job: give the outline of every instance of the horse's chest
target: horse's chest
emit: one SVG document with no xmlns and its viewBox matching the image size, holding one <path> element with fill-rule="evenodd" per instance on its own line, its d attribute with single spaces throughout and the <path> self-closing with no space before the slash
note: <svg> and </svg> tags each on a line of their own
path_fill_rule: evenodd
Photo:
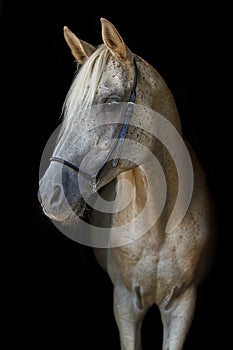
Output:
<svg viewBox="0 0 233 350">
<path fill-rule="evenodd" d="M 154 246 L 138 244 L 138 242 L 134 242 L 134 244 L 115 248 L 111 251 L 111 256 L 109 260 L 110 264 L 110 274 L 112 279 L 115 284 L 120 283 L 124 284 L 129 290 L 133 291 L 135 287 L 139 286 L 143 294 L 153 298 L 156 285 L 157 268 L 159 260 L 159 249 L 154 249 Z"/>
<path fill-rule="evenodd" d="M 156 243 L 152 241 L 148 245 L 148 240 L 142 244 L 139 239 L 131 245 L 114 248 L 111 253 L 110 261 L 110 274 L 112 279 L 115 284 L 124 284 L 127 288 L 133 292 L 135 287 L 139 286 L 144 298 L 150 303 L 156 301 L 157 304 L 164 302 L 168 299 L 169 300 L 174 291 L 184 287 L 186 285 L 188 285 L 193 276 L 196 263 L 195 258 L 196 254 L 192 254 L 192 249 L 184 253 L 179 251 L 178 247 L 170 242 L 159 242 L 157 238 Z"/>
</svg>

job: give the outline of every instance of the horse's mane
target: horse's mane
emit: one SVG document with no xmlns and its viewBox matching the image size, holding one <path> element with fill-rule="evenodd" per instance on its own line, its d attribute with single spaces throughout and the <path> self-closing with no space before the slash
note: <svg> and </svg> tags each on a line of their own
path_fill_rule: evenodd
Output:
<svg viewBox="0 0 233 350">
<path fill-rule="evenodd" d="M 92 106 L 95 93 L 105 66 L 110 54 L 109 50 L 104 44 L 99 46 L 96 50 L 81 67 L 77 70 L 74 78 L 70 88 L 68 92 L 64 102 L 62 111 L 63 125 L 61 129 L 61 132 L 64 136 L 64 132 L 70 129 L 69 126 L 73 123 L 74 118 L 81 117 L 82 113 L 86 111 L 86 109 Z"/>
</svg>

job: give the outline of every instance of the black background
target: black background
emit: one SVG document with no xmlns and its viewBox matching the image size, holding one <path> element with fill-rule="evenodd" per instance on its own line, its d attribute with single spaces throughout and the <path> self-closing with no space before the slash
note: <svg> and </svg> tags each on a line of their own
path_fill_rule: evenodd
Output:
<svg viewBox="0 0 233 350">
<path fill-rule="evenodd" d="M 131 50 L 151 63 L 163 76 L 175 97 L 182 122 L 185 137 L 191 142 L 205 171 L 216 208 L 217 244 L 211 271 L 199 289 L 196 312 L 185 346 L 187 350 L 197 349 L 202 350 L 213 349 L 219 341 L 219 348 L 224 348 L 226 329 L 225 316 L 230 306 L 230 257 L 229 250 L 231 239 L 229 207 L 227 200 L 230 194 L 228 162 L 231 156 L 226 156 L 230 115 L 225 106 L 230 97 L 226 82 L 230 81 L 227 48 L 230 43 L 228 39 L 228 11 L 223 4 L 206 6 L 193 1 L 183 3 L 162 1 L 136 3 L 131 1 L 117 2 L 84 2 L 69 0 L 26 1 L 1 1 L 1 24 L 3 36 L 3 58 L 7 61 L 3 64 L 4 98 L 8 112 L 6 118 L 12 130 L 10 134 L 16 142 L 13 156 L 7 144 L 7 157 L 14 160 L 13 183 L 11 187 L 16 198 L 10 206 L 10 222 L 11 241 L 6 265 L 13 267 L 6 270 L 9 289 L 10 303 L 6 302 L 8 311 L 6 325 L 12 336 L 8 337 L 8 342 L 16 340 L 25 347 L 48 346 L 54 348 L 60 345 L 65 349 L 90 349 L 94 347 L 104 349 L 119 349 L 118 333 L 112 312 L 112 286 L 107 276 L 95 262 L 90 249 L 68 239 L 42 214 L 37 198 L 40 159 L 45 143 L 58 124 L 62 105 L 75 71 L 75 63 L 63 38 L 63 26 L 67 25 L 80 38 L 94 45 L 101 44 L 100 17 L 104 17 L 114 24 Z M 144 350 L 161 348 L 162 328 L 158 310 L 154 306 L 145 318 L 142 331 Z"/>
</svg>

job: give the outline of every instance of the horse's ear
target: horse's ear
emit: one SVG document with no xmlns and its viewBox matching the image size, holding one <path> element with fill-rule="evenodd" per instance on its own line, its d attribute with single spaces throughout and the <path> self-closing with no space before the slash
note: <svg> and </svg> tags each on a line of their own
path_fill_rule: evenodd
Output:
<svg viewBox="0 0 233 350">
<path fill-rule="evenodd" d="M 128 52 L 127 47 L 124 42 L 121 36 L 113 24 L 107 20 L 103 18 L 101 18 L 102 32 L 102 38 L 104 43 L 109 49 L 112 53 L 113 55 L 122 60 L 127 58 Z"/>
<path fill-rule="evenodd" d="M 75 57 L 76 61 L 80 64 L 84 64 L 85 62 L 88 58 L 96 49 L 95 47 L 82 40 L 78 39 L 75 34 L 71 31 L 69 29 L 66 25 L 64 28 L 64 36 L 67 43 L 71 50 L 73 56 Z"/>
</svg>

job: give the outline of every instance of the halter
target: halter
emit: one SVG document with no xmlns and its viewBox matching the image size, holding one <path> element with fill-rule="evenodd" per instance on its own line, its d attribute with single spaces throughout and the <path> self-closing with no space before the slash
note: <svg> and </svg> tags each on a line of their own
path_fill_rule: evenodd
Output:
<svg viewBox="0 0 233 350">
<path fill-rule="evenodd" d="M 137 79 L 138 73 L 135 56 L 133 61 L 134 65 L 134 77 L 133 86 L 127 105 L 125 113 L 124 123 L 121 129 L 118 137 L 112 146 L 106 158 L 103 163 L 103 165 L 100 169 L 97 174 L 91 175 L 87 173 L 82 170 L 77 166 L 70 162 L 59 157 L 53 156 L 50 159 L 50 161 L 58 162 L 63 164 L 69 167 L 78 173 L 83 177 L 87 179 L 92 187 L 93 192 L 95 192 L 96 188 L 100 181 L 100 177 L 99 175 L 101 171 L 111 156 L 115 149 L 115 156 L 111 163 L 113 168 L 117 168 L 119 163 L 121 154 L 123 147 L 124 142 L 128 131 L 130 119 L 131 119 L 134 107 L 136 97 L 136 93 Z"/>
</svg>

